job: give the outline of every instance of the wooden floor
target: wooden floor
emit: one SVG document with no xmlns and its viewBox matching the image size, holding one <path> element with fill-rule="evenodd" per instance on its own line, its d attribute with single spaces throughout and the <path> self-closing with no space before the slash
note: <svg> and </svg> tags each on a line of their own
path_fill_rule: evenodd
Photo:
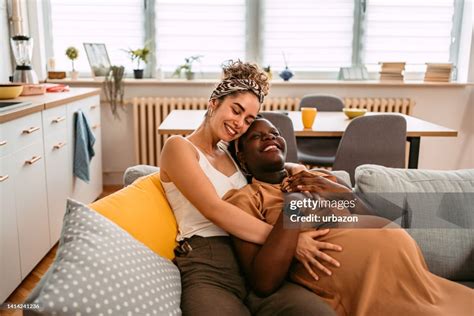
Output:
<svg viewBox="0 0 474 316">
<path fill-rule="evenodd" d="M 36 285 L 47 271 L 50 266 L 54 260 L 56 255 L 57 247 L 57 243 L 32 271 L 22 282 L 19 286 L 10 296 L 5 302 L 6 303 L 19 304 L 24 302 L 27 298 Z M 107 185 L 109 186 L 104 186 L 102 194 L 97 198 L 99 199 L 121 189 L 123 186 L 115 185 Z M 11 315 L 18 316 L 23 315 L 22 310 L 0 310 L 0 315 Z"/>
</svg>

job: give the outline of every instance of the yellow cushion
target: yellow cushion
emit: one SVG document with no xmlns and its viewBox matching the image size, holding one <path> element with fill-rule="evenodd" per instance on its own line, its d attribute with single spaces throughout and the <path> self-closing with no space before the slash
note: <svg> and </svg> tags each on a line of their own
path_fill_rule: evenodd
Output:
<svg viewBox="0 0 474 316">
<path fill-rule="evenodd" d="M 142 243 L 158 254 L 169 259 L 174 258 L 173 250 L 176 246 L 177 224 L 173 213 L 169 205 L 159 178 L 159 173 L 156 173 L 143 177 L 137 180 L 132 184 L 122 189 L 91 204 L 90 207 L 114 222 Z"/>
</svg>

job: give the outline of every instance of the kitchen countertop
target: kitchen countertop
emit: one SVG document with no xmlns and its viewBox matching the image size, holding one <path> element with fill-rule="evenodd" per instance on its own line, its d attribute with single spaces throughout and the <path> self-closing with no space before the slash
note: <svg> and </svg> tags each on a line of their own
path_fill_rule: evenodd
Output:
<svg viewBox="0 0 474 316">
<path fill-rule="evenodd" d="M 59 106 L 94 95 L 99 95 L 101 90 L 97 88 L 70 88 L 70 92 L 61 92 L 47 93 L 43 95 L 23 96 L 14 99 L 0 100 L 1 101 L 8 101 L 23 102 L 28 101 L 32 104 L 25 106 L 11 109 L 0 113 L 0 123 L 4 123 L 33 113 Z"/>
</svg>

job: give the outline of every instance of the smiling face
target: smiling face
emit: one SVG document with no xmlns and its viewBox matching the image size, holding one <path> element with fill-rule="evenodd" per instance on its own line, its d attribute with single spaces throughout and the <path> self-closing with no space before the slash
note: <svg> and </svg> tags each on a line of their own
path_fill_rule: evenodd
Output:
<svg viewBox="0 0 474 316">
<path fill-rule="evenodd" d="M 252 174 L 263 171 L 268 172 L 283 170 L 286 156 L 286 142 L 276 127 L 272 123 L 265 119 L 259 118 L 251 125 L 247 132 L 243 135 L 239 141 L 239 147 L 238 158 L 246 167 L 248 171 Z"/>
<path fill-rule="evenodd" d="M 251 92 L 242 92 L 226 96 L 220 103 L 216 100 L 211 100 L 209 107 L 213 114 L 208 117 L 212 129 L 215 135 L 221 140 L 228 142 L 237 138 L 244 134 L 255 119 L 260 107 L 260 104 L 256 95 Z"/>
</svg>

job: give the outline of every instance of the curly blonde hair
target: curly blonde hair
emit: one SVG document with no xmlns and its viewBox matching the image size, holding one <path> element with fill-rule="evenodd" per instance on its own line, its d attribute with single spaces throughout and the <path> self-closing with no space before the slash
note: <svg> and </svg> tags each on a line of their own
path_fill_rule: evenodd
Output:
<svg viewBox="0 0 474 316">
<path fill-rule="evenodd" d="M 222 65 L 223 71 L 222 80 L 235 79 L 249 79 L 254 81 L 259 85 L 260 89 L 264 96 L 268 94 L 270 86 L 270 79 L 266 73 L 256 64 L 247 62 L 229 60 Z"/>
</svg>

